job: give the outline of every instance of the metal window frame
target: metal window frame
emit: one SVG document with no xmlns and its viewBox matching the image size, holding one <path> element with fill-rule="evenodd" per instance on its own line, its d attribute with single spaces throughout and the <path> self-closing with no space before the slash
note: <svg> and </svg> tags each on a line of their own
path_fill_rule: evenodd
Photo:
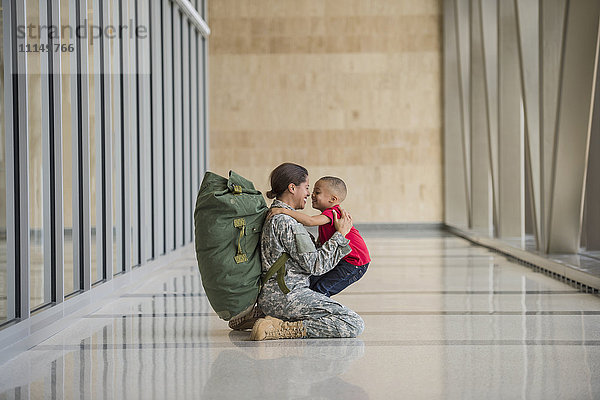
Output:
<svg viewBox="0 0 600 400">
<path fill-rule="evenodd" d="M 190 102 L 191 91 L 190 88 L 190 71 L 189 67 L 190 63 L 190 30 L 191 28 L 189 20 L 182 18 L 180 27 L 181 31 L 181 97 L 182 105 L 181 109 L 182 125 L 182 187 L 183 191 L 182 204 L 183 217 L 182 226 L 183 233 L 182 234 L 183 245 L 191 241 L 191 221 L 192 219 L 190 201 L 191 197 L 191 170 L 192 166 L 191 161 Z"/>
<path fill-rule="evenodd" d="M 130 259 L 131 267 L 136 267 L 140 266 L 142 262 L 140 242 L 141 235 L 140 226 L 140 210 L 139 206 L 140 188 L 139 142 L 139 130 L 138 126 L 139 118 L 138 95 L 138 78 L 135 73 L 137 69 L 137 64 L 135 56 L 137 49 L 137 44 L 135 39 L 129 38 L 126 40 L 128 57 L 126 65 L 128 66 L 127 76 L 128 78 L 128 85 L 127 89 L 128 95 L 128 108 L 135 107 L 135 111 L 128 110 L 128 128 L 125 142 L 129 146 L 125 153 L 125 157 L 128 162 L 128 167 L 129 183 L 126 187 L 129 201 L 126 206 L 129 210 L 129 218 L 126 222 L 126 230 L 130 232 L 130 243 L 125 245 L 130 247 Z M 127 12 L 126 19 L 129 21 L 135 19 L 136 0 L 127 0 Z"/>
<path fill-rule="evenodd" d="M 168 82 L 173 82 L 173 49 L 172 45 L 173 41 L 173 16 L 175 5 L 169 0 L 164 0 L 162 9 L 163 43 L 161 47 L 163 50 L 163 94 L 164 98 L 163 109 L 163 128 L 164 136 L 163 140 L 164 158 L 164 203 L 166 212 L 165 215 L 165 252 L 168 252 L 176 248 L 174 221 L 175 219 L 174 174 L 174 101 L 173 86 L 169 86 Z"/>
<path fill-rule="evenodd" d="M 152 77 L 151 73 L 145 66 L 143 72 L 137 75 L 142 84 L 141 86 L 143 95 L 140 104 L 143 108 L 143 113 L 144 117 L 141 123 L 143 127 L 142 132 L 142 145 L 144 150 L 141 159 L 143 167 L 142 174 L 142 195 L 140 201 L 142 220 L 141 226 L 144 237 L 144 241 L 142 244 L 142 261 L 143 263 L 154 258 L 154 242 L 153 244 L 155 224 L 153 209 L 153 181 L 154 177 L 153 150 L 152 119 Z M 147 35 L 144 39 L 137 38 L 140 44 L 141 65 L 152 66 L 151 51 L 151 40 Z M 143 0 L 138 0 L 138 7 L 140 1 L 144 2 L 145 6 L 139 10 L 141 23 L 146 25 L 149 32 L 152 28 L 149 13 L 149 0 Z"/>
<path fill-rule="evenodd" d="M 458 19 L 455 15 L 456 9 L 454 0 L 446 0 L 444 4 L 443 36 L 444 40 L 443 77 L 444 91 L 444 183 L 444 216 L 446 223 L 464 228 L 469 227 L 468 206 L 466 184 L 466 169 L 464 168 L 463 123 L 461 107 L 462 107 L 462 97 L 455 94 L 461 93 L 459 83 L 459 47 L 456 23 Z"/>
<path fill-rule="evenodd" d="M 491 202 L 489 177 L 491 173 L 490 168 L 489 140 L 485 133 L 488 127 L 486 116 L 485 97 L 485 74 L 484 47 L 482 34 L 483 30 L 480 14 L 481 5 L 479 1 L 472 1 L 471 6 L 470 20 L 471 44 L 470 61 L 471 65 L 470 104 L 470 122 L 471 126 L 470 135 L 470 160 L 471 198 L 472 228 L 483 235 L 494 236 L 491 232 L 493 228 L 490 220 L 491 214 L 490 202 Z"/>
<path fill-rule="evenodd" d="M 50 77 L 51 69 L 49 64 L 51 52 L 44 53 L 40 51 L 40 78 L 41 126 L 42 148 L 43 187 L 42 191 L 43 201 L 43 220 L 42 224 L 43 240 L 43 254 L 44 258 L 43 265 L 44 286 L 43 303 L 33 308 L 32 312 L 45 307 L 52 302 L 53 293 L 53 285 L 52 278 L 53 272 L 56 268 L 54 263 L 53 234 L 52 230 L 53 222 L 52 210 L 53 184 L 54 177 L 51 150 L 53 139 L 53 130 L 51 126 L 50 103 L 51 92 L 50 91 Z M 47 9 L 48 5 L 47 1 L 38 1 L 39 13 L 39 18 L 38 22 L 40 26 L 44 25 L 48 23 Z M 40 46 L 49 46 L 48 36 L 40 35 Z"/>
<path fill-rule="evenodd" d="M 18 200 L 15 204 L 15 212 L 18 216 L 17 229 L 17 257 L 15 261 L 17 296 L 16 317 L 20 319 L 28 318 L 30 314 L 29 303 L 29 287 L 30 283 L 29 266 L 29 249 L 30 245 L 29 234 L 29 220 L 28 149 L 27 141 L 28 123 L 28 107 L 27 96 L 28 90 L 26 53 L 17 53 L 18 46 L 26 44 L 26 38 L 14 38 L 12 51 L 16 54 L 12 67 L 16 81 L 12 84 L 17 86 L 16 94 L 13 105 L 13 117 L 17 124 L 14 131 L 15 139 L 15 154 L 18 154 L 15 181 L 18 185 Z M 14 11 L 11 16 L 13 26 L 26 24 L 25 14 L 26 2 L 13 1 Z"/>
<path fill-rule="evenodd" d="M 102 192 L 102 212 L 101 216 L 102 234 L 102 251 L 103 257 L 102 270 L 104 282 L 111 280 L 113 276 L 113 265 L 112 212 L 112 161 L 113 157 L 112 146 L 112 135 L 111 88 L 110 71 L 111 73 L 110 43 L 101 35 L 99 48 L 100 52 L 100 79 L 101 93 L 100 97 L 101 101 L 101 141 L 102 149 L 101 166 L 102 178 L 101 182 Z M 99 7 L 100 25 L 104 31 L 104 28 L 109 20 L 108 0 L 99 0 Z"/>
<path fill-rule="evenodd" d="M 196 193 L 199 187 L 199 156 L 198 152 L 199 132 L 199 127 L 198 120 L 199 116 L 197 112 L 198 106 L 198 71 L 197 67 L 198 39 L 198 31 L 192 26 L 190 30 L 189 49 L 190 49 L 189 60 L 190 80 L 189 84 L 190 90 L 190 136 L 191 142 L 190 146 L 191 160 L 191 195 L 189 200 L 191 212 L 191 220 L 193 217 Z M 194 227 L 191 223 L 191 238 L 194 239 Z"/>
<path fill-rule="evenodd" d="M 525 230 L 523 214 L 525 202 L 524 183 L 524 161 L 522 155 L 524 151 L 524 141 L 521 137 L 521 111 L 520 107 L 522 90 L 521 85 L 518 52 L 516 19 L 514 2 L 501 0 L 498 4 L 499 31 L 498 64 L 498 138 L 499 142 L 498 151 L 499 169 L 498 173 L 499 179 L 498 188 L 499 192 L 498 205 L 498 236 L 505 238 L 515 238 L 522 239 Z"/>
<path fill-rule="evenodd" d="M 5 134 L 6 190 L 6 213 L 7 257 L 6 267 L 7 285 L 7 310 L 6 321 L 2 321 L 2 324 L 8 323 L 17 318 L 22 318 L 23 308 L 23 294 L 21 288 L 22 273 L 21 260 L 26 255 L 22 245 L 23 239 L 22 227 L 28 226 L 23 224 L 23 213 L 20 212 L 22 191 L 27 191 L 27 185 L 23 188 L 20 184 L 23 180 L 22 173 L 23 161 L 19 146 L 19 105 L 18 100 L 20 75 L 13 72 L 18 71 L 19 55 L 17 51 L 18 41 L 14 27 L 17 20 L 17 9 L 15 0 L 2 0 L 3 23 L 4 77 Z M 23 317 L 27 317 L 29 308 L 26 304 L 27 314 Z"/>
<path fill-rule="evenodd" d="M 198 12 L 192 3 L 188 0 L 170 0 L 177 5 L 179 9 L 187 18 L 190 22 L 196 26 L 203 36 L 208 37 L 210 34 L 210 29 L 203 18 Z"/>
<path fill-rule="evenodd" d="M 82 290 L 82 275 L 80 257 L 80 253 L 78 247 L 81 242 L 79 239 L 79 228 L 77 225 L 80 207 L 79 192 L 79 175 L 80 171 L 79 164 L 79 119 L 77 103 L 78 99 L 79 72 L 78 65 L 79 49 L 77 47 L 76 37 L 70 41 L 75 47 L 74 51 L 69 54 L 69 70 L 71 106 L 71 121 L 63 121 L 63 125 L 71 124 L 71 143 L 72 167 L 70 172 L 72 184 L 72 202 L 71 212 L 72 216 L 73 280 L 73 292 L 64 294 L 69 296 Z M 77 22 L 76 9 L 76 0 L 69 0 L 69 24 L 76 26 Z M 64 261 L 63 263 L 63 275 L 64 273 Z"/>
<path fill-rule="evenodd" d="M 173 97 L 174 151 L 173 156 L 174 160 L 179 161 L 174 163 L 174 198 L 175 218 L 173 222 L 175 233 L 175 248 L 179 247 L 184 244 L 183 227 L 181 223 L 184 217 L 184 213 L 182 207 L 184 201 L 183 192 L 183 179 L 182 168 L 184 168 L 183 157 L 178 157 L 179 152 L 183 149 L 183 136 L 182 97 L 181 76 L 182 72 L 181 68 L 182 60 L 182 27 L 183 15 L 181 10 L 174 6 L 172 14 L 173 49 L 174 49 L 172 60 L 173 64 Z"/>
<path fill-rule="evenodd" d="M 163 35 L 162 20 L 162 2 L 149 1 L 150 27 L 151 91 L 151 109 L 153 144 L 152 163 L 154 167 L 153 172 L 153 202 L 152 206 L 154 223 L 153 236 L 153 258 L 165 253 L 165 233 L 164 178 L 164 119 L 163 80 L 163 58 L 162 39 Z"/>
<path fill-rule="evenodd" d="M 62 59 L 54 54 L 42 59 L 43 96 L 42 113 L 45 136 L 44 184 L 44 228 L 48 227 L 45 248 L 45 263 L 51 266 L 49 279 L 44 280 L 51 286 L 44 294 L 51 303 L 64 302 L 64 197 L 62 181 L 63 173 L 73 173 L 73 273 L 77 280 L 73 292 L 90 292 L 92 286 L 89 127 L 90 107 L 89 67 L 100 68 L 97 121 L 101 133 L 97 141 L 100 211 L 97 216 L 98 235 L 103 243 L 97 248 L 104 282 L 113 278 L 112 253 L 116 250 L 125 272 L 131 271 L 131 215 L 142 211 L 131 206 L 130 198 L 137 192 L 130 184 L 129 166 L 137 160 L 129 158 L 132 143 L 126 132 L 139 131 L 141 127 L 126 108 L 134 104 L 133 84 L 139 84 L 139 75 L 131 76 L 141 65 L 132 58 L 134 52 L 143 52 L 135 43 L 119 40 L 118 57 L 127 70 L 121 69 L 116 80 L 122 90 L 117 90 L 119 103 L 113 111 L 111 79 L 105 79 L 105 71 L 111 71 L 110 43 L 102 38 L 94 65 L 90 65 L 86 38 L 75 38 L 75 50 L 69 58 L 71 69 L 72 120 L 62 120 Z M 147 0 L 147 19 L 152 31 L 150 44 L 180 42 L 174 57 L 167 55 L 167 49 L 161 45 L 161 52 L 151 52 L 150 110 L 152 117 L 150 147 L 164 162 L 152 176 L 150 186 L 155 206 L 162 195 L 166 199 L 168 177 L 180 179 L 181 202 L 172 206 L 190 218 L 186 227 L 168 223 L 163 213 L 163 240 L 154 239 L 153 255 L 172 250 L 189 241 L 193 235 L 191 220 L 194 196 L 190 189 L 201 181 L 200 171 L 206 169 L 208 156 L 206 38 L 210 31 L 197 12 L 189 13 L 190 2 L 167 0 L 157 6 L 155 2 Z M 17 53 L 17 45 L 26 43 L 26 38 L 17 39 L 15 25 L 26 25 L 26 2 L 3 0 L 4 18 L 6 140 L 7 184 L 7 205 L 13 212 L 7 215 L 7 269 L 9 292 L 7 322 L 30 318 L 29 226 L 28 147 L 27 61 L 25 53 Z M 93 1 L 94 11 L 101 25 L 110 19 L 109 12 L 124 22 L 123 4 L 115 1 L 110 8 L 107 0 L 69 0 L 69 22 L 75 26 L 85 25 L 89 1 Z M 52 0 L 40 1 L 40 24 L 61 25 L 60 5 Z M 62 170 L 62 126 L 72 125 L 73 171 Z M 17 330 L 27 330 L 32 323 L 42 330 L 51 325 L 44 318 L 64 311 L 60 307 L 41 311 L 25 324 L 15 324 Z M 113 248 L 112 167 L 114 158 L 118 167 L 115 211 L 117 215 L 117 249 Z M 173 240 L 181 231 L 182 242 L 175 241 L 168 250 L 168 229 Z M 182 67 L 168 69 L 179 55 Z M 112 118 L 117 118 L 115 141 L 112 134 Z M 175 162 L 179 149 L 184 150 L 184 160 Z M 86 296 L 78 297 L 73 304 L 86 304 Z M 150 217 L 158 231 L 161 226 L 153 213 Z M 188 167 L 185 174 L 177 176 L 177 167 Z M 167 148 L 169 139 L 177 141 L 180 146 Z M 10 339 L 0 333 L 0 347 Z M 170 75 L 176 85 L 169 87 L 169 79 L 160 79 Z M 178 131 L 167 132 L 170 121 Z M 171 158 L 170 172 L 166 161 L 169 151 Z M 180 100 L 181 115 L 175 109 Z M 171 26 L 166 14 L 171 11 Z M 168 210 L 166 200 L 162 208 Z"/>
<path fill-rule="evenodd" d="M 76 86 L 77 96 L 77 108 L 76 117 L 77 121 L 76 140 L 75 140 L 77 148 L 73 155 L 76 160 L 77 178 L 74 184 L 74 197 L 78 200 L 73 202 L 77 207 L 73 223 L 74 236 L 74 257 L 78 262 L 80 274 L 80 286 L 82 291 L 88 291 L 91 287 L 91 245 L 90 190 L 89 175 L 90 171 L 89 148 L 89 86 L 87 41 L 83 38 L 76 38 L 77 56 L 77 82 Z M 87 0 L 75 1 L 76 26 L 85 26 L 87 7 Z M 84 9 L 85 13 L 81 14 Z"/>
<path fill-rule="evenodd" d="M 122 270 L 126 273 L 132 270 L 132 253 L 131 200 L 131 195 L 130 191 L 131 187 L 130 160 L 130 125 L 131 113 L 130 108 L 132 103 L 130 93 L 130 80 L 131 74 L 129 70 L 130 66 L 130 41 L 125 38 L 120 38 L 120 93 L 121 115 L 121 166 L 122 170 L 121 179 L 121 192 L 122 194 L 120 207 L 121 211 L 121 226 L 123 231 L 122 244 L 123 251 L 122 256 Z M 122 25 L 129 17 L 128 13 L 129 1 L 120 3 L 119 12 L 119 25 Z"/>
<path fill-rule="evenodd" d="M 203 81 L 202 88 L 203 132 L 203 137 L 204 141 L 203 152 L 202 152 L 204 161 L 202 175 L 208 170 L 210 163 L 210 154 L 209 150 L 210 140 L 210 128 L 208 118 L 209 109 L 208 100 L 208 92 L 209 88 L 208 77 L 208 64 L 207 62 L 209 54 L 207 43 L 207 36 L 203 35 L 202 40 L 202 49 L 203 47 L 202 56 L 202 77 Z M 205 12 L 207 6 L 205 1 Z"/>
<path fill-rule="evenodd" d="M 137 203 L 139 254 L 139 266 L 152 258 L 152 232 L 154 228 L 151 203 L 152 191 L 152 171 L 151 160 L 149 156 L 152 150 L 152 140 L 151 129 L 148 125 L 148 120 L 145 116 L 152 112 L 148 95 L 150 90 L 150 77 L 141 71 L 140 65 L 146 65 L 149 61 L 146 57 L 147 42 L 142 41 L 136 34 L 135 39 L 135 58 L 136 100 L 137 156 L 138 181 L 137 188 Z M 134 23 L 136 27 L 146 21 L 144 7 L 140 7 L 140 0 L 135 0 Z"/>
<path fill-rule="evenodd" d="M 109 124 L 114 130 L 110 136 L 111 146 L 111 154 L 113 157 L 111 163 L 114 168 L 114 176 L 112 170 L 110 171 L 111 181 L 110 189 L 112 193 L 113 187 L 112 182 L 114 182 L 115 195 L 115 204 L 110 216 L 110 242 L 112 247 L 112 251 L 116 253 L 116 264 L 107 269 L 111 273 L 106 275 L 114 276 L 124 272 L 126 263 L 124 253 L 124 222 L 123 218 L 124 208 L 123 196 L 124 192 L 123 176 L 124 172 L 123 163 L 123 137 L 124 119 L 122 103 L 123 76 L 122 63 L 122 38 L 113 38 L 115 49 L 114 59 L 109 59 L 110 71 L 110 79 L 115 86 L 115 90 L 111 87 L 108 98 L 109 103 L 113 108 L 110 117 L 114 123 Z M 122 1 L 114 1 L 111 5 L 110 11 L 112 12 L 111 23 L 120 22 L 122 10 Z M 115 231 L 116 239 L 116 249 L 113 244 L 112 232 Z M 113 71 L 113 63 L 118 68 Z M 110 43 L 107 48 L 110 49 Z"/>
<path fill-rule="evenodd" d="M 53 260 L 52 283 L 52 303 L 60 303 L 64 301 L 64 224 L 63 180 L 62 159 L 62 86 L 61 53 L 49 52 L 49 59 L 50 70 L 49 81 L 51 85 L 49 89 L 50 95 L 50 108 L 49 112 L 51 136 L 52 140 L 50 144 L 53 177 L 54 181 L 52 185 L 54 191 L 51 205 L 52 223 L 51 228 Z M 52 0 L 48 0 L 47 5 L 49 10 L 48 17 L 48 25 L 60 26 L 60 3 L 54 4 Z M 51 39 L 50 44 L 53 49 L 56 41 Z M 62 37 L 59 32 L 58 44 L 60 44 Z"/>
<path fill-rule="evenodd" d="M 105 129 L 103 111 L 104 105 L 102 104 L 104 95 L 103 80 L 104 82 L 102 65 L 103 51 L 102 47 L 103 37 L 101 36 L 99 43 L 94 43 L 93 51 L 94 55 L 93 61 L 93 65 L 88 65 L 88 77 L 94 74 L 94 109 L 95 119 L 94 123 L 95 147 L 95 164 L 96 186 L 95 205 L 96 223 L 95 227 L 96 257 L 96 261 L 95 265 L 91 265 L 92 270 L 91 281 L 91 285 L 96 285 L 104 281 L 106 275 L 105 270 L 105 262 L 106 256 L 104 242 L 104 187 L 103 183 L 104 179 L 104 136 Z M 102 0 L 92 0 L 93 23 L 102 26 L 101 4 Z M 94 210 L 90 210 L 90 217 Z M 91 184 L 91 174 L 90 176 L 90 186 Z M 90 230 L 90 237 L 94 240 L 91 235 Z"/>
<path fill-rule="evenodd" d="M 592 126 L 590 133 L 589 156 L 587 169 L 585 203 L 585 210 L 582 235 L 583 239 L 582 245 L 586 248 L 586 251 L 600 251 L 600 233 L 598 229 L 600 222 L 600 187 L 598 184 L 600 181 L 600 67 L 596 73 L 596 84 Z"/>
</svg>

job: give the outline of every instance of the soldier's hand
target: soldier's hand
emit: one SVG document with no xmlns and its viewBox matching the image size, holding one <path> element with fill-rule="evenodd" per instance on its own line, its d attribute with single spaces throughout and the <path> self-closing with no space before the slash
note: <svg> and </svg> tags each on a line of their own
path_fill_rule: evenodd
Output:
<svg viewBox="0 0 600 400">
<path fill-rule="evenodd" d="M 346 236 L 350 231 L 353 225 L 352 222 L 352 218 L 350 214 L 345 210 L 340 208 L 341 213 L 341 217 L 338 218 L 336 211 L 333 213 L 334 219 L 334 228 L 344 236 Z"/>
</svg>

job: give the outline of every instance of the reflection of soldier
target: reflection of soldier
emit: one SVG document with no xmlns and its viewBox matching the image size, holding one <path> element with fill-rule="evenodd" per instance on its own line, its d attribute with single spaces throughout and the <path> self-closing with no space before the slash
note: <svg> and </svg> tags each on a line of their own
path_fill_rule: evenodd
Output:
<svg viewBox="0 0 600 400">
<path fill-rule="evenodd" d="M 367 399 L 368 395 L 363 389 L 345 381 L 338 376 L 345 372 L 354 360 L 361 358 L 364 354 L 364 346 L 361 340 L 328 342 L 327 345 L 307 345 L 302 341 L 287 342 L 286 345 L 269 346 L 265 343 L 255 347 L 247 347 L 244 351 L 234 350 L 222 350 L 212 364 L 209 378 L 204 388 L 202 398 L 219 399 L 235 399 L 253 397 L 264 399 L 337 399 L 342 398 Z M 274 359 L 270 356 L 280 356 Z"/>
<path fill-rule="evenodd" d="M 351 216 L 343 209 L 341 218 L 334 217 L 335 234 L 317 250 L 304 226 L 288 215 L 279 214 L 267 219 L 263 227 L 261 238 L 261 256 L 263 273 L 269 270 L 283 252 L 291 256 L 285 265 L 286 269 L 285 282 L 291 292 L 284 294 L 274 277 L 265 283 L 258 298 L 258 305 L 268 317 L 259 320 L 254 324 L 251 339 L 255 340 L 309 337 L 315 338 L 340 337 L 356 337 L 364 330 L 364 323 L 361 317 L 353 311 L 334 300 L 309 288 L 309 275 L 321 275 L 333 269 L 340 260 L 351 251 L 349 240 L 344 237 L 352 227 Z M 281 207 L 293 210 L 304 208 L 309 194 L 308 171 L 297 164 L 284 163 L 271 172 L 271 190 L 266 194 L 270 198 L 276 198 L 271 207 Z"/>
</svg>

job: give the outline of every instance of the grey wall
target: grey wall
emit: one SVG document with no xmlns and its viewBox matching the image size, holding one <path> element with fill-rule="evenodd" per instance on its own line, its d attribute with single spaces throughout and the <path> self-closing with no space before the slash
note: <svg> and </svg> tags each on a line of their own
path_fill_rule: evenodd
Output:
<svg viewBox="0 0 600 400">
<path fill-rule="evenodd" d="M 598 216 L 600 206 L 598 190 L 598 108 L 594 104 L 597 71 L 599 2 L 592 0 L 444 0 L 444 23 L 445 221 L 448 225 L 503 239 L 525 238 L 527 221 L 531 221 L 531 234 L 539 251 L 552 253 L 578 253 L 581 243 L 589 250 L 598 250 Z M 596 117 L 591 124 L 595 109 Z"/>
</svg>

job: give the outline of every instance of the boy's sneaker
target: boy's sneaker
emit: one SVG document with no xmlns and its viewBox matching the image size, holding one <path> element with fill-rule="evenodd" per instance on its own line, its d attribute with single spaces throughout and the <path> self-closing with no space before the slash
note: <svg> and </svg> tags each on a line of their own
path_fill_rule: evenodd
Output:
<svg viewBox="0 0 600 400">
<path fill-rule="evenodd" d="M 256 321 L 260 318 L 264 317 L 265 315 L 256 304 L 250 311 L 250 312 L 236 316 L 229 321 L 228 325 L 231 329 L 236 330 L 246 330 L 251 329 Z"/>
</svg>

